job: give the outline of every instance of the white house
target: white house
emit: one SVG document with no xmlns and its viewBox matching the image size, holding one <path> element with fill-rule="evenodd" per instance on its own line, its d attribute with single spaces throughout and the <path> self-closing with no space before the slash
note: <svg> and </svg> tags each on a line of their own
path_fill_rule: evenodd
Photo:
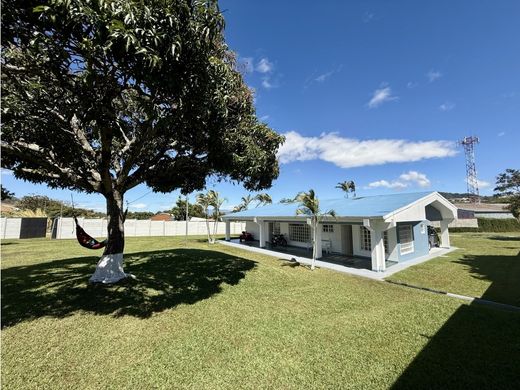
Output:
<svg viewBox="0 0 520 390">
<path fill-rule="evenodd" d="M 325 251 L 351 257 L 363 257 L 371 259 L 371 267 L 373 271 L 385 271 L 386 261 L 403 262 L 429 254 L 428 225 L 434 221 L 439 221 L 441 230 L 440 247 L 450 248 L 448 224 L 457 217 L 457 208 L 437 192 L 423 192 L 324 200 L 320 202 L 320 209 L 325 210 L 335 210 L 336 217 L 324 217 L 318 229 L 318 236 L 316 241 L 318 257 Z M 245 221 L 247 231 L 253 234 L 260 248 L 265 248 L 271 240 L 272 234 L 283 234 L 290 246 L 308 248 L 312 245 L 312 236 L 310 222 L 306 216 L 297 215 L 296 211 L 300 206 L 296 203 L 291 204 L 276 204 L 224 215 L 223 219 L 226 223 L 226 240 L 230 241 L 230 221 Z"/>
</svg>

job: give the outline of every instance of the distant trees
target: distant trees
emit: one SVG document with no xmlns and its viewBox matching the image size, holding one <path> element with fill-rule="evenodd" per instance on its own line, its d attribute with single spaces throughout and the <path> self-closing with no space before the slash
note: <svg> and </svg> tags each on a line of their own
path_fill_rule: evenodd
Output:
<svg viewBox="0 0 520 390">
<path fill-rule="evenodd" d="M 312 238 L 313 249 L 312 258 L 311 269 L 315 270 L 315 262 L 318 254 L 317 251 L 317 235 L 319 224 L 324 217 L 327 216 L 335 217 L 336 215 L 335 210 L 330 210 L 323 212 L 320 208 L 320 204 L 314 190 L 311 189 L 307 192 L 302 192 L 297 195 L 296 200 L 300 205 L 296 212 L 299 215 L 306 215 L 311 218 Z"/>
<path fill-rule="evenodd" d="M 17 201 L 15 205 L 21 210 L 30 210 L 34 212 L 41 211 L 40 214 L 45 215 L 52 219 L 60 216 L 67 217 L 71 217 L 75 215 L 79 217 L 94 218 L 101 218 L 106 217 L 106 213 L 97 212 L 92 210 L 81 208 L 73 208 L 68 204 L 60 200 L 52 199 L 47 196 L 39 195 L 26 195 Z"/>
<path fill-rule="evenodd" d="M 174 206 L 169 212 L 173 216 L 174 220 L 179 221 L 186 221 L 186 199 L 180 196 L 179 196 Z M 205 214 L 204 210 L 200 204 L 188 202 L 188 216 L 191 217 L 205 218 Z"/>
<path fill-rule="evenodd" d="M 266 193 L 260 193 L 255 196 L 249 194 L 241 198 L 241 203 L 234 207 L 233 211 L 236 212 L 248 209 L 253 202 L 257 202 L 256 207 L 267 205 L 272 203 L 272 197 Z"/>
<path fill-rule="evenodd" d="M 334 187 L 337 188 L 338 188 L 345 192 L 347 199 L 349 196 L 349 192 L 353 192 L 355 198 L 356 194 L 356 187 L 354 181 L 350 180 L 351 181 L 346 181 L 340 182 Z"/>
<path fill-rule="evenodd" d="M 14 199 L 15 195 L 14 193 L 8 190 L 1 185 L 0 186 L 1 196 L 1 200 L 3 201 L 5 200 Z"/>
<path fill-rule="evenodd" d="M 225 198 L 221 198 L 219 192 L 214 190 L 210 190 L 205 193 L 199 193 L 196 198 L 197 199 L 197 203 L 204 211 L 204 216 L 206 224 L 208 243 L 215 243 L 215 237 L 217 232 L 218 222 L 221 215 L 221 208 L 223 204 L 226 200 Z M 213 218 L 213 232 L 211 232 L 210 225 L 209 217 Z"/>
<path fill-rule="evenodd" d="M 509 209 L 516 219 L 520 219 L 520 170 L 514 169 L 506 169 L 504 173 L 499 174 L 496 179 L 496 186 L 493 191 L 499 196 L 509 196 Z"/>
</svg>

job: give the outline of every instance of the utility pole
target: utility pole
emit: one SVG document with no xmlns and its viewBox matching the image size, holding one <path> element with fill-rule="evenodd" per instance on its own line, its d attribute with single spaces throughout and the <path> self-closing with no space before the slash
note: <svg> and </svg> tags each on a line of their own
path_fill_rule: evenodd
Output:
<svg viewBox="0 0 520 390">
<path fill-rule="evenodd" d="M 474 136 L 463 137 L 463 139 L 457 143 L 462 146 L 465 152 L 466 166 L 466 171 L 467 193 L 470 194 L 471 200 L 474 203 L 480 203 L 480 199 L 479 192 L 475 160 L 475 156 L 474 145 L 479 144 L 479 138 Z"/>
</svg>

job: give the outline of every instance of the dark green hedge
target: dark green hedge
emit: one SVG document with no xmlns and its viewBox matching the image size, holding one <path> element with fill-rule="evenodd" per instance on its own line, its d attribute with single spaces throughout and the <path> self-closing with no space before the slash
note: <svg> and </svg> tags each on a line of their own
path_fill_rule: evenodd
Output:
<svg viewBox="0 0 520 390">
<path fill-rule="evenodd" d="M 454 233 L 461 232 L 511 232 L 520 231 L 520 222 L 514 218 L 504 219 L 478 218 L 478 228 L 469 228 L 465 227 L 453 228 L 449 228 L 449 231 Z"/>
</svg>

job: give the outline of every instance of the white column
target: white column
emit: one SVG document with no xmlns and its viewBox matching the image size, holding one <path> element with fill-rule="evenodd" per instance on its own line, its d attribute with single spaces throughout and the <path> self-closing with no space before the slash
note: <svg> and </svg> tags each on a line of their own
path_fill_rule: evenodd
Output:
<svg viewBox="0 0 520 390">
<path fill-rule="evenodd" d="M 316 248 L 316 258 L 318 259 L 322 257 L 322 225 L 318 223 L 317 225 L 316 236 L 316 244 L 315 242 Z"/>
<path fill-rule="evenodd" d="M 371 248 L 372 270 L 375 271 L 383 271 L 386 269 L 385 258 L 385 253 L 383 239 L 383 231 L 379 229 L 370 229 L 371 233 Z"/>
<path fill-rule="evenodd" d="M 231 231 L 230 221 L 228 220 L 226 220 L 225 223 L 225 239 L 226 241 L 230 241 L 230 237 Z"/>
<path fill-rule="evenodd" d="M 448 219 L 444 219 L 440 221 L 441 237 L 441 241 L 440 246 L 442 247 L 449 248 L 450 246 L 450 242 L 448 226 L 449 224 L 452 220 Z"/>
<path fill-rule="evenodd" d="M 259 246 L 260 248 L 264 248 L 266 243 L 266 235 L 265 222 L 262 220 L 258 220 L 257 223 L 259 226 Z"/>
</svg>

